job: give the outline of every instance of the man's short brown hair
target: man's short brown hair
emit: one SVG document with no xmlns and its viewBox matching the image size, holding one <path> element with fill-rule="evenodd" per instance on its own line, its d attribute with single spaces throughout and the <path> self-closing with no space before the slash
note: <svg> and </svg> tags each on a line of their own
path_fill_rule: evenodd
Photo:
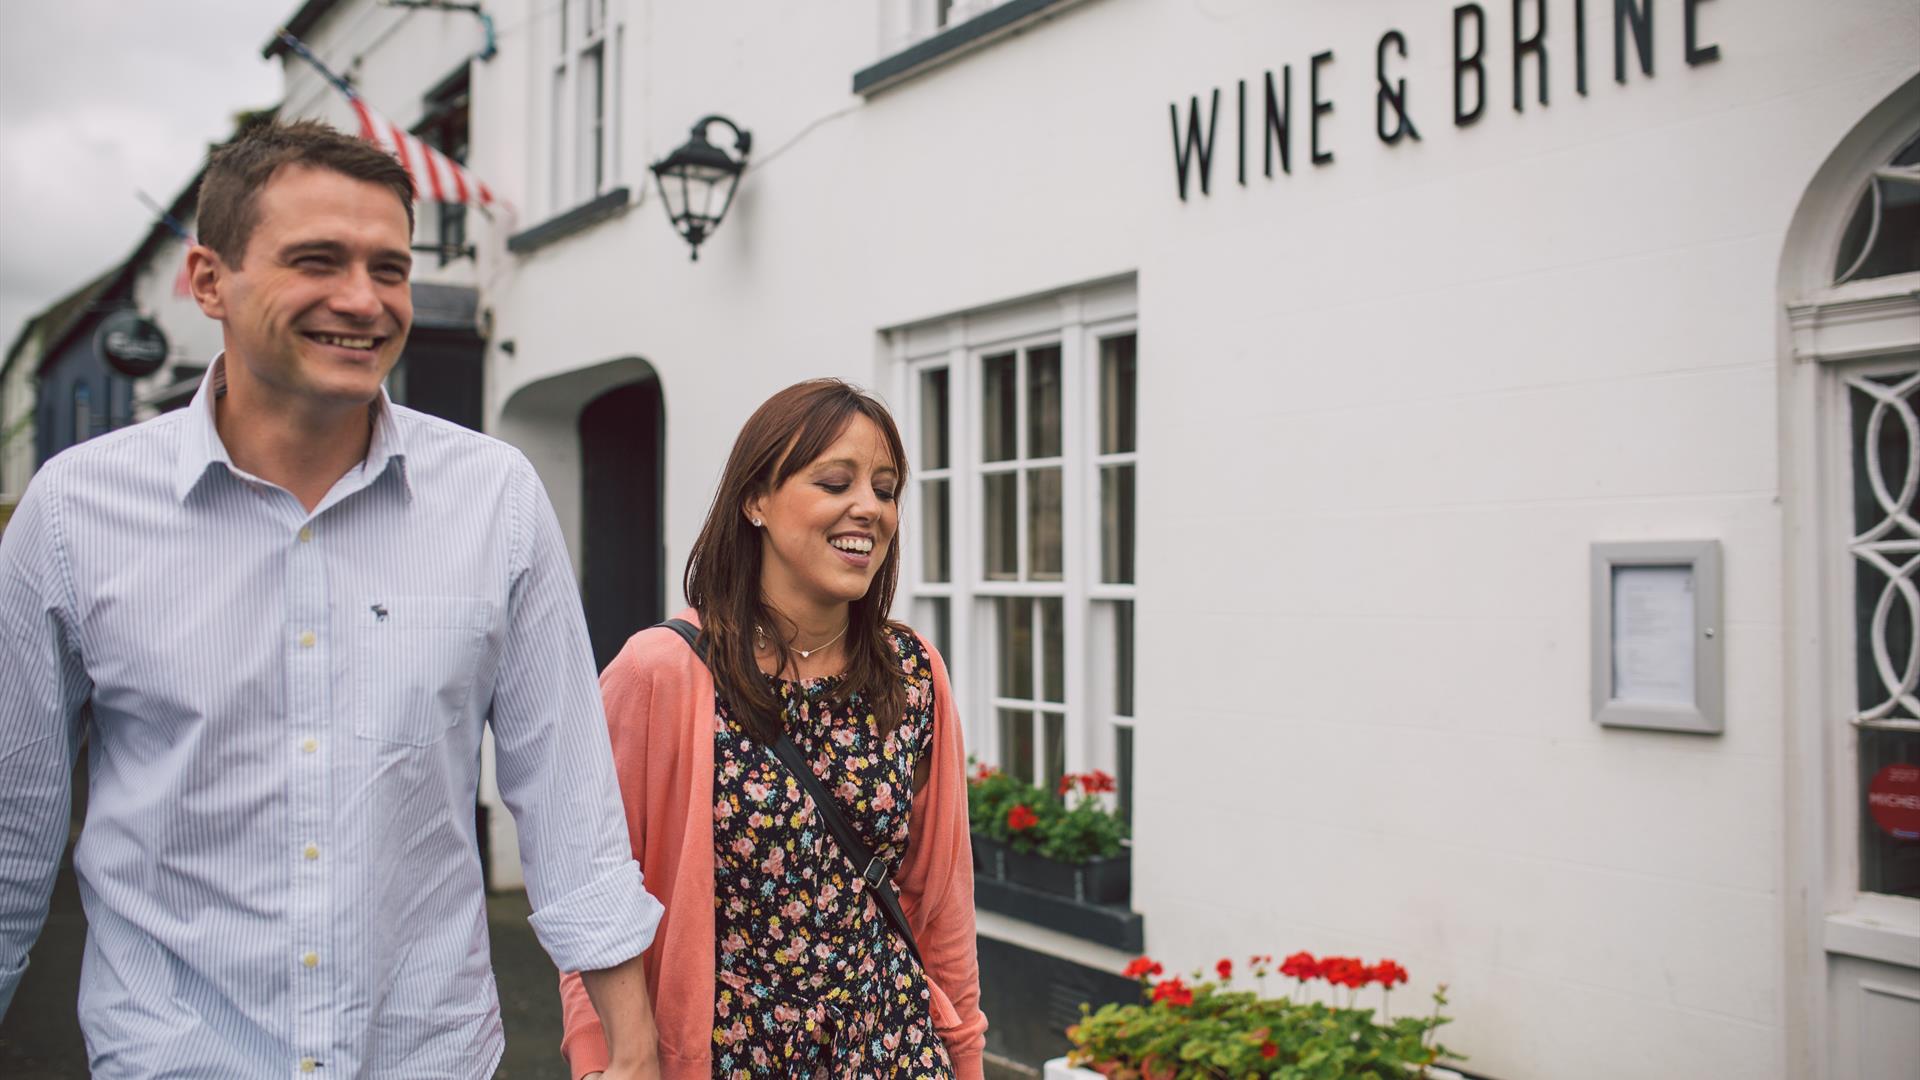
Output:
<svg viewBox="0 0 1920 1080">
<path fill-rule="evenodd" d="M 212 152 L 199 191 L 197 207 L 198 239 L 230 265 L 239 266 L 258 220 L 258 196 L 278 170 L 288 165 L 331 170 L 354 179 L 380 184 L 390 188 L 405 208 L 410 235 L 414 224 L 415 186 L 411 176 L 398 160 L 372 143 L 348 135 L 315 119 L 284 123 L 270 122 L 255 125 Z"/>
</svg>

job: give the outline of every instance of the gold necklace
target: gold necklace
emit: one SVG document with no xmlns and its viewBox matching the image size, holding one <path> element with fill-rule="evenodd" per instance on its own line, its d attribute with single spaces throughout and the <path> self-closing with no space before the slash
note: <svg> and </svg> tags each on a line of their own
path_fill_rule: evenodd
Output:
<svg viewBox="0 0 1920 1080">
<path fill-rule="evenodd" d="M 843 628 L 830 638 L 810 649 L 805 649 L 789 646 L 790 651 L 797 653 L 803 660 L 808 659 L 814 654 L 838 641 L 846 632 L 850 625 L 850 618 Z M 763 628 L 756 624 L 754 630 L 757 638 L 763 642 L 770 641 Z"/>
</svg>

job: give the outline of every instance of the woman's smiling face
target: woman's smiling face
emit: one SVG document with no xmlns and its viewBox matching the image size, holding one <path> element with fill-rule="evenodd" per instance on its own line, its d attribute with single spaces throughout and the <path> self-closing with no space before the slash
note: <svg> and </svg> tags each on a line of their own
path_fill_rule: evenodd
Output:
<svg viewBox="0 0 1920 1080">
<path fill-rule="evenodd" d="M 899 471 L 881 431 L 871 419 L 856 413 L 832 444 L 773 491 L 749 500 L 744 510 L 749 519 L 758 521 L 763 532 L 761 586 L 765 598 L 789 617 L 805 617 L 803 613 L 855 601 L 866 594 L 890 550 L 897 531 Z"/>
</svg>

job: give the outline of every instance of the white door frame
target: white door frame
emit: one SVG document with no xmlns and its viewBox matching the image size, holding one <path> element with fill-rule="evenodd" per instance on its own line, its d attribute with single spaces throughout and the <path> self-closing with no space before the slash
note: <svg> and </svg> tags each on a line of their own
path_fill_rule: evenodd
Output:
<svg viewBox="0 0 1920 1080">
<path fill-rule="evenodd" d="M 1836 148 L 1809 185 L 1789 231 L 1781 265 L 1778 315 L 1785 593 L 1785 842 L 1783 893 L 1785 917 L 1786 1075 L 1817 1080 L 1845 1080 L 1857 1048 L 1829 1029 L 1834 1002 L 1829 986 L 1834 965 L 1850 958 L 1920 970 L 1920 901 L 1859 892 L 1857 788 L 1853 731 L 1845 720 L 1855 709 L 1850 612 L 1852 571 L 1843 534 L 1835 530 L 1835 503 L 1845 507 L 1847 459 L 1835 460 L 1834 422 L 1846 405 L 1841 366 L 1920 354 L 1920 273 L 1831 285 L 1841 235 L 1868 176 L 1914 136 L 1920 116 L 1920 76 L 1914 76 L 1873 109 Z"/>
</svg>

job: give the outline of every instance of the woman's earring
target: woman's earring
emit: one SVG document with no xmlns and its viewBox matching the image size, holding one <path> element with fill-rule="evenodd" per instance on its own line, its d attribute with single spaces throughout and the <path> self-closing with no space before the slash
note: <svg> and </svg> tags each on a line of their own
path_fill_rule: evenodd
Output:
<svg viewBox="0 0 1920 1080">
<path fill-rule="evenodd" d="M 763 526 L 763 522 L 761 518 L 755 517 L 750 520 L 752 524 L 755 528 L 759 528 Z"/>
</svg>

